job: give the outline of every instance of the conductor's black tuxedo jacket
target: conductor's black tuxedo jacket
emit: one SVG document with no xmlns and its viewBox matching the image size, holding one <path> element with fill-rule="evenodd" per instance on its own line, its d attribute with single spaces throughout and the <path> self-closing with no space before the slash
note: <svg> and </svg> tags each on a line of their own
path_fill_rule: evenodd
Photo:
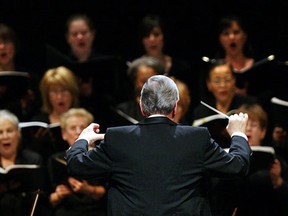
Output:
<svg viewBox="0 0 288 216">
<path fill-rule="evenodd" d="M 78 140 L 67 152 L 68 171 L 73 174 L 84 176 L 88 178 L 106 178 L 109 183 L 108 196 L 108 215 L 123 216 L 164 216 L 173 215 L 189 216 L 200 215 L 211 215 L 205 185 L 206 172 L 213 171 L 238 175 L 245 175 L 249 167 L 251 150 L 247 141 L 241 136 L 233 136 L 231 141 L 230 154 L 226 153 L 219 145 L 212 140 L 206 128 L 179 125 L 165 117 L 148 118 L 136 125 L 108 128 L 104 141 L 88 152 L 88 142 L 83 139 Z"/>
</svg>

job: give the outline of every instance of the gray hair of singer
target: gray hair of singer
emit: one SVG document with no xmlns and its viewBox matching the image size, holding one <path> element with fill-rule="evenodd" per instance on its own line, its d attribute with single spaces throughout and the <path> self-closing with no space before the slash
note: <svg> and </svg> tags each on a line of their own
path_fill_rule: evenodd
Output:
<svg viewBox="0 0 288 216">
<path fill-rule="evenodd" d="M 153 57 L 149 56 L 145 56 L 138 58 L 131 62 L 131 64 L 130 64 L 127 72 L 128 76 L 132 82 L 134 84 L 140 67 L 143 66 L 152 67 L 150 68 L 154 69 L 157 74 L 164 74 L 165 70 L 164 65 L 157 59 Z"/>
<path fill-rule="evenodd" d="M 9 121 L 19 129 L 17 130 L 20 130 L 19 125 L 19 120 L 17 116 L 8 110 L 7 110 L 3 109 L 5 110 L 0 110 L 0 122 L 4 120 L 8 120 Z"/>
<path fill-rule="evenodd" d="M 142 105 L 142 109 L 145 115 L 149 116 L 153 114 L 161 114 L 166 115 L 171 113 L 176 105 L 179 99 L 179 92 L 177 86 L 174 81 L 170 78 L 166 76 L 162 75 L 154 75 L 147 80 L 143 87 L 141 91 L 141 95 L 140 100 Z"/>
</svg>

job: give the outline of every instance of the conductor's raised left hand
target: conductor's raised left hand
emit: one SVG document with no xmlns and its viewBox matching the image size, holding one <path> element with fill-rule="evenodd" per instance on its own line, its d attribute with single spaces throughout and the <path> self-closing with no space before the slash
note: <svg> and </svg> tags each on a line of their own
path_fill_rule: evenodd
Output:
<svg viewBox="0 0 288 216">
<path fill-rule="evenodd" d="M 84 129 L 83 130 L 79 136 L 77 140 L 82 139 L 88 140 L 87 141 L 89 145 L 92 145 L 95 141 L 99 140 L 103 140 L 105 135 L 106 134 L 100 133 L 99 134 L 100 130 L 100 125 L 96 123 L 91 123 L 89 126 Z"/>
</svg>

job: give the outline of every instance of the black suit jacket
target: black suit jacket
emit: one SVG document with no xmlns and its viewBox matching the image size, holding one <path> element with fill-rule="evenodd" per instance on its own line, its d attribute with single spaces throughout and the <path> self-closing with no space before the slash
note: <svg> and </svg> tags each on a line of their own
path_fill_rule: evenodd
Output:
<svg viewBox="0 0 288 216">
<path fill-rule="evenodd" d="M 232 174 L 243 174 L 247 173 L 250 161 L 250 148 L 246 140 L 240 136 L 233 136 L 229 155 L 212 140 L 207 128 L 196 127 L 179 125 L 165 117 L 148 118 L 136 125 L 108 128 L 103 142 L 91 151 L 87 151 L 87 140 L 78 140 L 67 152 L 68 170 L 75 174 L 88 177 L 101 178 L 108 178 L 110 185 L 108 192 L 108 215 L 124 216 L 135 215 L 155 216 L 160 215 L 211 215 L 205 185 L 205 175 L 209 170 Z"/>
</svg>

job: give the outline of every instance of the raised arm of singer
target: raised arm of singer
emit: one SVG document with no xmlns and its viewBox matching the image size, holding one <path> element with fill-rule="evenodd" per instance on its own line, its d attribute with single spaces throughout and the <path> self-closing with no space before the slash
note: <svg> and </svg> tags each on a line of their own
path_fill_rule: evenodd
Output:
<svg viewBox="0 0 288 216">
<path fill-rule="evenodd" d="M 210 136 L 209 131 L 205 128 L 179 125 L 173 121 L 176 112 L 179 95 L 177 87 L 173 80 L 165 76 L 156 75 L 149 78 L 143 87 L 141 93 L 140 106 L 142 113 L 146 118 L 138 124 L 129 126 L 112 127 L 107 130 L 104 138 L 99 145 L 88 151 L 88 147 L 96 140 L 103 138 L 103 134 L 99 134 L 99 124 L 92 124 L 83 130 L 76 142 L 67 152 L 68 172 L 89 178 L 106 178 L 110 186 L 108 190 L 108 216 L 114 216 L 141 215 L 145 216 L 184 215 L 198 215 L 211 216 L 205 185 L 205 176 L 209 171 L 238 175 L 246 175 L 249 168 L 251 151 L 245 133 L 248 118 L 247 114 L 231 115 L 226 129 L 232 137 L 231 141 L 230 152 L 226 153 Z"/>
</svg>

